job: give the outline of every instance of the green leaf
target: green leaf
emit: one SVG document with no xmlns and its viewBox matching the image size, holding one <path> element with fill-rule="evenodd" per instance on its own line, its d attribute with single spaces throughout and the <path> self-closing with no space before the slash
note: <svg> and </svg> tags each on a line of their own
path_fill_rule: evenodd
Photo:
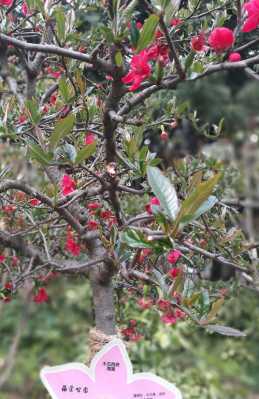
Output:
<svg viewBox="0 0 259 399">
<path fill-rule="evenodd" d="M 115 55 L 115 60 L 116 66 L 120 67 L 121 65 L 122 67 L 123 61 L 123 57 L 121 51 L 117 51 Z"/>
<path fill-rule="evenodd" d="M 246 337 L 246 333 L 242 332 L 239 330 L 229 327 L 215 324 L 216 325 L 210 325 L 206 326 L 206 329 L 211 332 L 215 332 L 222 335 L 236 337 Z"/>
<path fill-rule="evenodd" d="M 66 117 L 58 121 L 50 138 L 50 148 L 53 149 L 55 148 L 60 140 L 69 134 L 70 134 L 73 128 L 75 121 L 75 116 L 72 114 L 70 114 Z"/>
<path fill-rule="evenodd" d="M 51 154 L 46 153 L 40 146 L 35 144 L 36 145 L 30 145 L 29 150 L 30 148 L 30 155 L 32 159 L 36 160 L 41 164 L 45 166 L 48 165 L 52 158 Z"/>
<path fill-rule="evenodd" d="M 39 110 L 38 104 L 36 100 L 34 99 L 30 99 L 32 100 L 27 100 L 25 103 L 26 108 L 26 112 L 28 116 L 28 117 L 33 124 L 36 125 L 40 122 L 41 116 Z"/>
<path fill-rule="evenodd" d="M 135 48 L 137 45 L 140 35 L 139 31 L 136 26 L 136 22 L 134 19 L 131 21 L 130 28 L 130 34 L 132 46 Z"/>
<path fill-rule="evenodd" d="M 81 70 L 77 69 L 75 73 L 75 77 L 77 85 L 79 88 L 81 95 L 84 95 L 86 90 L 86 79 L 85 81 L 84 75 L 83 75 Z"/>
<path fill-rule="evenodd" d="M 166 8 L 169 4 L 171 0 L 161 0 L 161 4 L 162 8 Z"/>
<path fill-rule="evenodd" d="M 217 174 L 208 180 L 197 185 L 197 186 L 191 193 L 184 201 L 181 206 L 176 222 L 177 227 L 181 222 L 186 223 L 192 219 L 196 215 L 196 219 L 200 215 L 206 211 L 206 207 L 210 210 L 209 206 L 212 205 L 211 208 L 215 204 L 214 195 L 212 199 L 204 204 L 204 203 L 210 195 L 221 177 L 221 174 Z"/>
<path fill-rule="evenodd" d="M 70 97 L 70 93 L 69 86 L 65 77 L 62 77 L 59 81 L 59 91 L 65 102 L 65 103 L 69 103 Z"/>
<path fill-rule="evenodd" d="M 193 216 L 193 220 L 197 219 L 198 218 L 203 214 L 209 211 L 218 201 L 217 197 L 213 195 L 211 195 L 197 210 L 194 214 Z"/>
<path fill-rule="evenodd" d="M 185 62 L 185 70 L 188 71 L 188 70 L 191 66 L 193 62 L 194 58 L 194 53 L 191 53 L 186 57 Z"/>
<path fill-rule="evenodd" d="M 136 51 L 138 52 L 146 48 L 153 41 L 156 29 L 159 22 L 159 18 L 157 15 L 151 14 L 146 20 L 141 31 L 137 46 L 137 50 Z"/>
<path fill-rule="evenodd" d="M 175 219 L 179 209 L 177 194 L 174 187 L 168 178 L 164 176 L 162 172 L 158 168 L 149 166 L 147 169 L 147 173 L 148 181 L 154 193 L 159 200 L 163 209 L 166 213 L 170 220 L 174 220 Z"/>
<path fill-rule="evenodd" d="M 210 311 L 207 316 L 207 320 L 208 322 L 214 319 L 220 310 L 222 306 L 224 303 L 224 297 L 220 298 L 213 303 Z"/>
<path fill-rule="evenodd" d="M 58 38 L 61 42 L 64 41 L 65 37 L 65 22 L 66 22 L 64 10 L 64 9 L 60 7 L 55 10 L 56 23 L 57 33 Z"/>
<path fill-rule="evenodd" d="M 134 248 L 152 248 L 152 243 L 145 241 L 144 235 L 143 234 L 132 229 L 130 231 L 130 229 L 121 234 L 121 240 L 124 244 L 125 242 L 129 247 Z"/>
<path fill-rule="evenodd" d="M 203 64 L 202 63 L 197 61 L 198 62 L 193 63 L 192 67 L 192 71 L 197 73 L 201 73 L 203 72 L 205 68 Z"/>
<path fill-rule="evenodd" d="M 43 0 L 28 0 L 26 1 L 29 9 L 36 11 L 41 11 L 39 12 L 44 13 L 44 4 Z"/>
<path fill-rule="evenodd" d="M 76 163 L 81 163 L 83 161 L 87 160 L 90 156 L 94 154 L 96 150 L 96 143 L 92 143 L 92 144 L 87 145 L 79 151 L 76 157 L 75 162 Z"/>
</svg>

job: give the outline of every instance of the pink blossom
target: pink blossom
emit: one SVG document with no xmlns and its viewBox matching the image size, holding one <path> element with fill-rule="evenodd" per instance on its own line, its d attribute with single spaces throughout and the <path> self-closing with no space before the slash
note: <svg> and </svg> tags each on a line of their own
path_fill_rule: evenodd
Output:
<svg viewBox="0 0 259 399">
<path fill-rule="evenodd" d="M 177 319 L 174 314 L 175 313 L 169 312 L 165 314 L 161 317 L 161 321 L 165 324 L 169 325 L 173 325 L 176 324 L 177 320 Z"/>
<path fill-rule="evenodd" d="M 242 28 L 242 31 L 246 33 L 256 29 L 258 27 L 259 23 L 259 0 L 251 0 L 247 2 L 243 6 L 247 14 L 247 17 Z"/>
<path fill-rule="evenodd" d="M 69 229 L 67 233 L 65 249 L 74 256 L 79 256 L 81 250 L 80 245 L 75 242 L 72 232 Z"/>
<path fill-rule="evenodd" d="M 131 84 L 129 91 L 134 91 L 138 89 L 143 81 L 151 76 L 151 68 L 148 62 L 149 60 L 148 52 L 146 50 L 142 50 L 139 54 L 133 56 L 130 65 L 130 70 L 127 75 L 126 75 L 122 78 L 122 82 L 126 84 Z"/>
<path fill-rule="evenodd" d="M 41 201 L 36 198 L 32 198 L 32 200 L 31 198 L 29 202 L 30 204 L 30 205 L 34 207 L 40 205 L 41 203 Z"/>
<path fill-rule="evenodd" d="M 168 275 L 173 279 L 177 277 L 181 272 L 181 269 L 179 268 L 171 268 L 173 269 L 169 270 Z"/>
<path fill-rule="evenodd" d="M 197 35 L 193 37 L 192 36 L 191 43 L 191 47 L 193 51 L 197 52 L 201 52 L 205 50 L 206 48 L 206 41 L 205 34 L 202 32 Z"/>
<path fill-rule="evenodd" d="M 23 15 L 26 16 L 29 14 L 29 9 L 27 4 L 25 0 L 22 5 L 22 6 L 21 10 Z"/>
<path fill-rule="evenodd" d="M 182 24 L 183 20 L 179 18 L 174 18 L 170 21 L 170 25 L 174 27 L 178 26 L 178 25 Z"/>
<path fill-rule="evenodd" d="M 240 53 L 236 52 L 234 52 L 230 54 L 228 58 L 228 61 L 234 63 L 232 62 L 237 62 L 241 61 L 242 57 L 241 57 Z"/>
<path fill-rule="evenodd" d="M 63 195 L 67 195 L 73 192 L 76 188 L 76 183 L 70 176 L 65 174 L 61 180 L 61 182 L 60 183 Z"/>
<path fill-rule="evenodd" d="M 181 251 L 177 250 L 172 250 L 168 253 L 167 258 L 168 263 L 173 264 L 175 264 L 182 255 Z"/>
<path fill-rule="evenodd" d="M 12 5 L 13 1 L 14 0 L 0 0 L 0 8 L 1 6 L 10 7 Z"/>
<path fill-rule="evenodd" d="M 160 202 L 158 198 L 156 197 L 152 197 L 154 198 L 151 198 L 150 202 L 145 207 L 146 210 L 151 216 L 153 213 L 152 207 L 155 206 L 157 207 L 160 206 Z"/>
<path fill-rule="evenodd" d="M 38 292 L 35 296 L 34 294 L 33 300 L 34 302 L 39 304 L 42 303 L 47 302 L 49 298 L 49 297 L 45 288 L 44 287 L 40 287 L 42 288 L 39 288 Z"/>
<path fill-rule="evenodd" d="M 211 48 L 212 48 L 218 53 L 226 50 L 230 48 L 234 43 L 235 39 L 233 31 L 228 28 L 224 27 L 216 27 L 211 33 L 208 39 L 209 44 Z"/>
<path fill-rule="evenodd" d="M 89 145 L 94 144 L 95 140 L 95 135 L 91 133 L 89 133 L 85 136 L 84 140 L 84 144 L 87 145 Z"/>
<path fill-rule="evenodd" d="M 140 298 L 137 302 L 139 306 L 142 310 L 145 310 L 151 308 L 153 304 L 153 302 L 151 298 Z"/>
<path fill-rule="evenodd" d="M 4 255 L 0 255 L 0 263 L 4 262 L 6 258 L 6 256 Z"/>
</svg>

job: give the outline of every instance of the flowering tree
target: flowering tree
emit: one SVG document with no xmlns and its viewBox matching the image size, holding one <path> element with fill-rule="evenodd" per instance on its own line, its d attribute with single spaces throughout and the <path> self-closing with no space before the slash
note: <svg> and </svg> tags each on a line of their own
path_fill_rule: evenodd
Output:
<svg viewBox="0 0 259 399">
<path fill-rule="evenodd" d="M 220 334 L 243 336 L 242 332 L 215 324 L 214 320 L 223 303 L 239 284 L 257 289 L 257 255 L 245 235 L 233 225 L 232 210 L 224 201 L 227 184 L 227 171 L 222 163 L 201 158 L 189 158 L 181 162 L 174 161 L 166 170 L 156 153 L 152 153 L 142 141 L 145 130 L 154 127 L 158 128 L 162 145 L 167 146 L 169 142 L 168 129 L 175 130 L 181 118 L 187 114 L 194 125 L 199 123 L 195 111 L 191 112 L 173 96 L 178 85 L 224 71 L 243 70 L 251 77 L 258 80 L 257 69 L 259 58 L 256 48 L 259 39 L 252 36 L 259 23 L 259 0 L 205 3 L 197 0 L 182 3 L 174 0 L 130 1 L 56 1 L 28 0 L 24 2 L 13 0 L 0 0 L 1 30 L 0 36 L 1 82 L 1 139 L 3 143 L 9 142 L 27 161 L 31 173 L 23 173 L 2 163 L 0 184 L 1 207 L 0 256 L 2 279 L 1 300 L 7 303 L 28 280 L 33 286 L 33 300 L 37 303 L 48 301 L 47 283 L 61 274 L 88 276 L 91 283 L 97 330 L 105 335 L 116 335 L 116 316 L 114 290 L 119 285 L 124 289 L 124 298 L 134 297 L 141 309 L 151 308 L 160 314 L 162 322 L 170 325 L 187 318 L 201 327 Z M 204 273 L 208 261 L 215 261 L 223 267 L 235 270 L 236 284 L 227 283 L 227 287 L 213 284 L 205 278 Z M 161 90 L 171 96 L 167 106 L 156 117 L 152 102 Z M 134 319 L 121 329 L 126 339 L 137 340 L 141 337 Z M 222 120 L 213 128 L 217 134 L 222 130 Z"/>
</svg>

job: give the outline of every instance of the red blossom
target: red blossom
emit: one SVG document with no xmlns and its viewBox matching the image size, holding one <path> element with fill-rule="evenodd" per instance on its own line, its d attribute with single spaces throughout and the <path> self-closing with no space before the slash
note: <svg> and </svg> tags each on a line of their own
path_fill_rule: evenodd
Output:
<svg viewBox="0 0 259 399">
<path fill-rule="evenodd" d="M 179 309 L 175 309 L 174 313 L 177 320 L 178 319 L 183 319 L 187 316 L 186 315 L 183 311 Z"/>
<path fill-rule="evenodd" d="M 46 114 L 47 113 L 49 112 L 49 108 L 47 104 L 45 104 L 42 109 L 42 112 Z"/>
<path fill-rule="evenodd" d="M 10 302 L 11 302 L 12 298 L 10 296 L 6 296 L 3 298 L 3 302 L 7 303 Z"/>
<path fill-rule="evenodd" d="M 4 262 L 6 258 L 6 256 L 4 255 L 0 255 L 0 263 Z"/>
<path fill-rule="evenodd" d="M 205 50 L 206 49 L 205 44 L 206 46 L 206 41 L 205 34 L 202 32 L 196 36 L 192 37 L 191 42 L 191 47 L 193 51 L 197 52 L 201 52 Z"/>
<path fill-rule="evenodd" d="M 84 144 L 86 145 L 90 145 L 94 143 L 95 141 L 95 135 L 91 133 L 87 133 L 87 134 L 84 139 Z"/>
<path fill-rule="evenodd" d="M 240 53 L 236 52 L 234 52 L 230 54 L 228 58 L 228 61 L 234 63 L 232 62 L 237 62 L 241 61 L 242 57 L 241 57 Z"/>
<path fill-rule="evenodd" d="M 166 140 L 167 142 L 169 137 L 168 134 L 166 131 L 162 131 L 160 135 L 160 138 L 161 140 L 166 142 Z"/>
<path fill-rule="evenodd" d="M 6 284 L 5 282 L 4 288 L 7 290 L 12 291 L 13 287 L 12 283 L 11 282 L 7 282 Z"/>
<path fill-rule="evenodd" d="M 172 268 L 168 273 L 169 276 L 173 279 L 177 277 L 181 272 L 181 269 L 179 268 Z"/>
<path fill-rule="evenodd" d="M 108 220 L 108 226 L 110 229 L 113 225 L 118 224 L 117 218 L 114 216 Z"/>
<path fill-rule="evenodd" d="M 7 213 L 11 213 L 15 212 L 16 208 L 16 206 L 11 204 L 3 206 L 2 211 L 3 209 L 3 212 Z"/>
<path fill-rule="evenodd" d="M 30 11 L 26 2 L 25 0 L 22 5 L 22 6 L 21 10 L 23 15 L 26 16 L 30 13 Z"/>
<path fill-rule="evenodd" d="M 134 333 L 136 334 L 132 334 L 130 337 L 130 341 L 135 342 L 139 342 L 142 338 L 143 340 L 143 335 L 139 333 Z"/>
<path fill-rule="evenodd" d="M 128 340 L 135 342 L 137 342 L 144 337 L 144 336 L 137 332 L 136 328 L 136 324 L 134 324 L 134 325 L 130 323 L 132 325 L 129 327 L 127 327 L 121 330 L 121 334 L 125 336 Z"/>
<path fill-rule="evenodd" d="M 172 250 L 168 253 L 167 258 L 168 263 L 173 264 L 175 264 L 182 255 L 181 251 L 177 250 Z"/>
<path fill-rule="evenodd" d="M 76 188 L 76 183 L 70 176 L 65 174 L 62 178 L 60 183 L 63 195 L 65 195 L 65 196 L 73 192 Z"/>
<path fill-rule="evenodd" d="M 151 215 L 153 214 L 153 206 L 157 207 L 160 206 L 160 202 L 158 198 L 157 197 L 153 197 L 152 199 L 151 197 L 149 204 L 146 205 L 145 208 L 147 212 Z"/>
<path fill-rule="evenodd" d="M 160 38 L 164 37 L 163 31 L 162 33 L 159 29 L 155 32 L 155 37 L 156 39 L 160 39 Z"/>
<path fill-rule="evenodd" d="M 136 23 L 136 27 L 139 31 L 142 27 L 144 25 L 139 21 L 137 21 Z M 127 25 L 129 29 L 131 28 L 131 24 L 130 21 Z"/>
<path fill-rule="evenodd" d="M 12 5 L 13 1 L 14 0 L 0 0 L 0 7 L 3 6 L 10 7 Z"/>
<path fill-rule="evenodd" d="M 87 204 L 87 208 L 90 210 L 94 210 L 99 209 L 103 206 L 99 203 L 97 202 L 92 202 Z"/>
<path fill-rule="evenodd" d="M 163 311 L 167 311 L 171 308 L 171 304 L 169 300 L 161 299 L 159 299 L 156 303 L 157 306 L 159 310 Z"/>
<path fill-rule="evenodd" d="M 61 77 L 63 71 L 62 70 L 62 69 L 55 70 L 50 67 L 47 68 L 47 73 L 53 77 L 53 78 L 57 79 Z"/>
<path fill-rule="evenodd" d="M 140 298 L 137 302 L 139 306 L 142 310 L 145 310 L 151 308 L 153 304 L 153 300 L 149 298 Z"/>
<path fill-rule="evenodd" d="M 133 327 L 128 327 L 123 329 L 122 328 L 121 332 L 124 336 L 129 338 L 131 336 L 135 333 L 135 328 Z"/>
<path fill-rule="evenodd" d="M 235 39 L 233 31 L 228 28 L 224 27 L 216 27 L 211 33 L 208 39 L 208 42 L 211 48 L 212 48 L 218 53 L 219 53 L 228 49 L 231 48 L 234 43 Z"/>
<path fill-rule="evenodd" d="M 139 54 L 133 56 L 130 65 L 130 70 L 127 75 L 126 75 L 122 78 L 122 82 L 126 84 L 131 84 L 129 91 L 134 91 L 138 89 L 143 81 L 150 77 L 151 73 L 151 68 L 148 62 L 149 60 L 148 52 L 146 50 L 142 50 Z"/>
<path fill-rule="evenodd" d="M 57 95 L 56 94 L 52 94 L 49 100 L 49 102 L 53 107 L 56 103 L 57 99 Z"/>
<path fill-rule="evenodd" d="M 164 42 L 164 41 L 159 39 L 164 37 L 162 33 L 158 30 L 156 37 L 155 43 L 154 43 L 147 49 L 148 59 L 148 60 L 153 61 L 158 61 L 162 66 L 166 65 L 169 61 L 169 51 L 168 47 Z"/>
<path fill-rule="evenodd" d="M 84 53 L 86 52 L 86 47 L 82 46 L 80 46 L 78 50 L 79 52 Z"/>
<path fill-rule="evenodd" d="M 19 114 L 18 121 L 19 124 L 24 124 L 27 120 L 27 118 L 25 114 L 21 114 L 20 116 Z"/>
<path fill-rule="evenodd" d="M 57 272 L 50 272 L 52 271 L 48 272 L 45 276 L 41 276 L 37 277 L 37 280 L 45 283 L 49 282 L 49 281 L 54 279 L 59 276 L 59 273 Z"/>
<path fill-rule="evenodd" d="M 67 233 L 65 249 L 74 256 L 79 256 L 80 254 L 81 249 L 79 244 L 75 242 L 73 235 L 73 233 L 69 230 L 68 229 Z"/>
<path fill-rule="evenodd" d="M 249 32 L 256 29 L 259 25 L 259 0 L 251 0 L 247 2 L 243 6 L 247 14 L 247 17 L 242 28 L 242 32 Z"/>
<path fill-rule="evenodd" d="M 175 27 L 183 23 L 183 20 L 179 18 L 174 18 L 170 21 L 170 25 L 174 27 Z"/>
<path fill-rule="evenodd" d="M 38 292 L 35 296 L 34 294 L 33 300 L 34 302 L 39 304 L 42 303 L 47 302 L 49 298 L 49 297 L 45 288 L 43 287 L 42 287 L 38 289 Z"/>
<path fill-rule="evenodd" d="M 41 201 L 36 198 L 33 198 L 29 200 L 30 205 L 34 207 L 40 205 L 41 203 Z"/>
<path fill-rule="evenodd" d="M 14 268 L 15 267 L 17 266 L 19 262 L 19 258 L 16 256 L 12 256 L 11 264 Z"/>
<path fill-rule="evenodd" d="M 176 324 L 177 320 L 177 319 L 174 314 L 173 312 L 169 312 L 167 313 L 163 315 L 162 314 L 161 320 L 164 324 L 171 325 L 172 325 Z"/>
<path fill-rule="evenodd" d="M 146 249 L 142 249 L 138 257 L 137 262 L 141 264 L 143 263 L 147 256 L 151 254 L 152 252 L 152 250 L 148 248 L 144 248 Z"/>
<path fill-rule="evenodd" d="M 113 211 L 107 210 L 103 210 L 105 211 L 101 211 L 100 216 L 101 219 L 107 220 L 114 217 L 113 213 L 111 212 Z"/>
<path fill-rule="evenodd" d="M 87 226 L 89 230 L 93 231 L 98 229 L 99 225 L 100 224 L 96 221 L 94 220 L 90 220 L 87 222 Z"/>
</svg>

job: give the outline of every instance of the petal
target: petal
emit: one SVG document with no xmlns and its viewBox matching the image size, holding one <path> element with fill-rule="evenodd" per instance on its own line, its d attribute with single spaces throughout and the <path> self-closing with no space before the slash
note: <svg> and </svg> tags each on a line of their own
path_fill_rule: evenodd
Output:
<svg viewBox="0 0 259 399">
<path fill-rule="evenodd" d="M 134 79 L 135 75 L 135 72 L 133 71 L 131 71 L 121 79 L 123 83 L 128 84 L 126 83 L 131 83 Z"/>
<path fill-rule="evenodd" d="M 139 373 L 134 375 L 133 376 L 133 382 L 129 386 L 127 390 L 127 395 L 124 395 L 124 399 L 130 399 L 134 398 L 134 393 L 138 393 L 142 394 L 145 399 L 148 395 L 150 392 L 157 394 L 153 397 L 157 398 L 170 399 L 181 399 L 182 397 L 180 392 L 174 385 L 170 384 L 166 381 L 154 375 L 147 373 Z"/>
<path fill-rule="evenodd" d="M 105 346 L 103 350 L 100 351 L 94 359 L 91 365 L 91 369 L 93 367 L 95 371 L 95 378 L 96 384 L 100 384 L 106 392 L 111 386 L 114 391 L 114 386 L 120 388 L 120 385 L 125 386 L 128 377 L 128 373 L 132 373 L 132 367 L 126 351 L 123 344 L 118 340 L 116 340 Z"/>
<path fill-rule="evenodd" d="M 242 32 L 246 33 L 256 29 L 259 23 L 259 18 L 257 17 L 251 17 L 247 18 L 243 26 L 242 31 Z"/>
<path fill-rule="evenodd" d="M 254 16 L 258 15 L 259 11 L 259 1 L 257 0 L 253 0 L 249 2 L 244 4 L 244 7 L 247 12 L 249 16 Z"/>
<path fill-rule="evenodd" d="M 88 369 L 84 365 L 77 363 L 72 363 L 66 365 L 54 367 L 45 367 L 41 372 L 41 378 L 43 383 L 48 391 L 50 395 L 53 399 L 67 399 L 69 395 L 69 392 L 73 392 L 72 394 L 74 399 L 81 399 L 83 395 L 82 394 L 84 390 L 87 390 L 89 396 L 91 397 L 94 392 L 94 384 L 92 378 L 90 377 Z M 75 389 L 80 389 L 80 392 Z"/>
<path fill-rule="evenodd" d="M 131 87 L 130 85 L 129 91 L 133 91 L 137 90 L 140 86 L 142 82 L 145 79 L 141 79 L 143 78 L 139 75 L 137 76 L 136 76 L 132 85 Z"/>
</svg>

